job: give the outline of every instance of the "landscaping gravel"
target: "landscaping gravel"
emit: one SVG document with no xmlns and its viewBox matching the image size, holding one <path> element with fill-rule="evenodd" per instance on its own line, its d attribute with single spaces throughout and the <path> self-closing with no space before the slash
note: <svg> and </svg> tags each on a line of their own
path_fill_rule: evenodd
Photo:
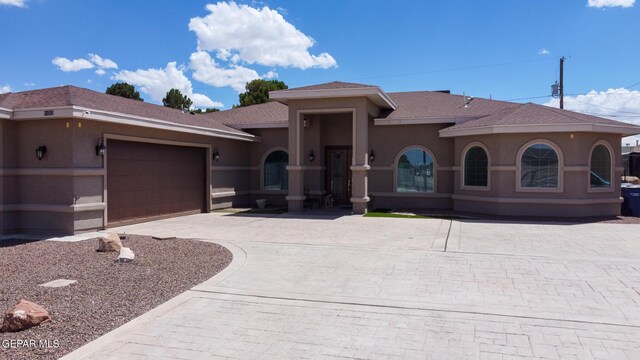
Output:
<svg viewBox="0 0 640 360">
<path fill-rule="evenodd" d="M 95 239 L 72 243 L 48 241 L 27 242 L 18 240 L 0 240 L 0 309 L 2 313 L 22 299 L 37 303 L 49 311 L 53 321 L 37 327 L 14 333 L 0 333 L 0 359 L 56 359 L 139 316 L 175 296 L 208 279 L 226 267 L 232 261 L 232 254 L 225 248 L 217 244 L 185 239 L 156 240 L 146 236 L 129 235 L 122 242 L 124 246 L 131 248 L 135 253 L 135 261 L 127 263 L 114 262 L 119 254 L 114 252 L 102 253 L 96 252 L 99 241 Z M 59 288 L 46 288 L 37 285 L 60 278 L 78 280 L 75 284 Z M 28 346 L 16 348 L 18 340 L 25 341 Z"/>
</svg>

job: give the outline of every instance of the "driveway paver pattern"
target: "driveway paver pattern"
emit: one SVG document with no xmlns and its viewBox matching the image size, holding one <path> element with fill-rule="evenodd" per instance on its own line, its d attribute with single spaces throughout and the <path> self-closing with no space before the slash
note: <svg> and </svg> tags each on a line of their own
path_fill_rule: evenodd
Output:
<svg viewBox="0 0 640 360">
<path fill-rule="evenodd" d="M 119 228 L 115 230 L 143 234 L 194 237 L 227 245 L 234 252 L 234 262 L 226 271 L 65 357 L 71 359 L 231 358 L 236 359 L 414 359 L 437 358 L 506 359 L 511 358 L 636 359 L 640 353 L 640 245 L 640 235 L 633 227 L 617 224 L 540 224 L 482 223 L 467 221 L 362 218 L 355 216 L 305 218 L 290 214 L 261 217 L 224 216 L 220 214 L 205 214 Z"/>
</svg>

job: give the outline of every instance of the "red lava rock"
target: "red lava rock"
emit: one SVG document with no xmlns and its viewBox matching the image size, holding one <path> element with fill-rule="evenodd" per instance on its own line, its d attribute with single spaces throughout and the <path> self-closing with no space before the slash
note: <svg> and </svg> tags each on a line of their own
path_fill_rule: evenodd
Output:
<svg viewBox="0 0 640 360">
<path fill-rule="evenodd" d="M 3 324 L 0 330 L 2 332 L 14 332 L 26 329 L 51 321 L 51 318 L 48 312 L 41 306 L 23 299 L 19 303 L 15 305 L 5 313 Z"/>
</svg>

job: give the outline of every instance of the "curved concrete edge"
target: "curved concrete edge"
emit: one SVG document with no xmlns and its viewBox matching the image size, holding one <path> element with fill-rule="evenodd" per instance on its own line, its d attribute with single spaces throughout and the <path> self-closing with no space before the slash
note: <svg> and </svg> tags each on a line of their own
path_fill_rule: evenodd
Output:
<svg viewBox="0 0 640 360">
<path fill-rule="evenodd" d="M 194 298 L 200 296 L 200 292 L 192 291 L 203 285 L 208 286 L 212 286 L 224 280 L 243 267 L 246 262 L 247 256 L 246 252 L 238 246 L 229 242 L 203 239 L 193 239 L 196 240 L 210 242 L 220 245 L 231 251 L 233 258 L 230 264 L 223 270 L 204 282 L 193 287 L 152 309 L 103 335 L 60 358 L 62 360 L 81 360 L 91 358 L 104 353 L 102 350 L 108 347 L 110 351 L 114 351 L 118 348 L 126 343 L 126 336 L 132 332 L 137 328 L 147 325 L 159 317 L 164 315 Z"/>
<path fill-rule="evenodd" d="M 207 291 L 218 284 L 222 282 L 241 269 L 246 263 L 248 255 L 247 255 L 246 251 L 239 246 L 231 242 L 196 238 L 196 240 L 214 243 L 223 246 L 231 252 L 233 257 L 232 262 L 223 270 L 211 278 L 189 289 L 195 291 Z"/>
</svg>

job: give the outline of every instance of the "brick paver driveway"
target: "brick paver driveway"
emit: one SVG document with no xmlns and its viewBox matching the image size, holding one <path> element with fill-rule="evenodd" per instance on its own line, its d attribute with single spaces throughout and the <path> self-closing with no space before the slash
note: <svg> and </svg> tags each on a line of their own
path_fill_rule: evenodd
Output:
<svg viewBox="0 0 640 360">
<path fill-rule="evenodd" d="M 174 358 L 185 359 L 232 358 L 242 359 L 261 358 L 370 358 L 375 359 L 508 358 L 637 359 L 640 353 L 640 233 L 634 225 L 606 224 L 532 224 L 410 219 L 381 219 L 353 216 L 331 217 L 298 217 L 287 215 L 257 217 L 205 214 L 119 228 L 119 232 L 194 237 L 221 243 L 234 252 L 234 263 L 221 274 L 71 354 L 68 358 Z"/>
</svg>

